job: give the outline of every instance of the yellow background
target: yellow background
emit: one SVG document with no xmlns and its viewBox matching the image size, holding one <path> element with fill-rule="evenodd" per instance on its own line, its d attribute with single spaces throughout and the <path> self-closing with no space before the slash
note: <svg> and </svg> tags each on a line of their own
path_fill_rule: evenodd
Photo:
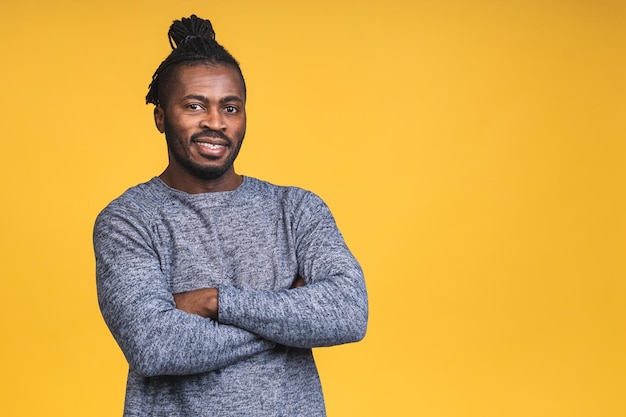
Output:
<svg viewBox="0 0 626 417">
<path fill-rule="evenodd" d="M 95 294 L 91 230 L 96 213 L 128 187 L 159 174 L 166 164 L 164 141 L 152 124 L 151 108 L 143 102 L 152 73 L 170 49 L 165 35 L 172 20 L 194 13 L 212 20 L 219 39 L 240 61 L 249 86 L 249 130 L 237 166 L 239 173 L 314 190 L 328 202 L 349 244 L 364 266 L 371 302 L 371 318 L 367 338 L 359 344 L 316 350 L 330 416 L 536 417 L 626 415 L 626 216 L 625 73 L 626 7 L 619 0 L 329 1 L 52 1 L 4 0 L 0 6 L 0 64 L 3 202 L 0 208 L 1 297 L 0 304 L 0 414 L 7 416 L 121 416 L 127 364 L 100 317 Z"/>
</svg>

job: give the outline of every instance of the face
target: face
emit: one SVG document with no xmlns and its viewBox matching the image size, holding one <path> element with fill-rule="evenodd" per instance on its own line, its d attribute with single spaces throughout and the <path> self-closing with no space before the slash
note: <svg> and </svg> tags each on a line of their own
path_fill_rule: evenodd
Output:
<svg viewBox="0 0 626 417">
<path fill-rule="evenodd" d="M 169 165 L 161 177 L 169 186 L 188 192 L 223 191 L 236 188 L 240 182 L 240 177 L 235 173 L 233 163 L 237 156 L 244 138 L 246 128 L 245 95 L 243 82 L 237 70 L 231 67 L 222 65 L 200 64 L 193 66 L 180 66 L 175 69 L 168 84 L 164 102 L 155 108 L 155 122 L 160 132 L 165 133 L 168 149 Z"/>
</svg>

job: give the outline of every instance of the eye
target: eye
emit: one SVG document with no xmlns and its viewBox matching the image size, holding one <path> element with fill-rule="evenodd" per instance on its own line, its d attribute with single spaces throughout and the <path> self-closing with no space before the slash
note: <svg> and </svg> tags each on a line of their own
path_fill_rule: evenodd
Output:
<svg viewBox="0 0 626 417">
<path fill-rule="evenodd" d="M 187 105 L 187 108 L 193 111 L 195 111 L 202 110 L 203 108 L 201 104 L 197 103 L 191 103 Z"/>
<path fill-rule="evenodd" d="M 226 106 L 224 109 L 226 113 L 234 113 L 238 112 L 238 108 L 234 106 Z"/>
</svg>

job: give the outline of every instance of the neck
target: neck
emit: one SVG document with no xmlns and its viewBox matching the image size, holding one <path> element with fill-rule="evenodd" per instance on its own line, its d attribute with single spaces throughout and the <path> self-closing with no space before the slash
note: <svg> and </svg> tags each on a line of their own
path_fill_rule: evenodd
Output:
<svg viewBox="0 0 626 417">
<path fill-rule="evenodd" d="M 182 175 L 174 173 L 171 166 L 168 166 L 164 172 L 159 177 L 165 184 L 172 188 L 192 194 L 197 194 L 211 192 L 219 192 L 232 191 L 239 187 L 243 181 L 243 177 L 235 172 L 232 168 L 221 176 L 214 179 L 203 179 L 190 174 Z"/>
</svg>

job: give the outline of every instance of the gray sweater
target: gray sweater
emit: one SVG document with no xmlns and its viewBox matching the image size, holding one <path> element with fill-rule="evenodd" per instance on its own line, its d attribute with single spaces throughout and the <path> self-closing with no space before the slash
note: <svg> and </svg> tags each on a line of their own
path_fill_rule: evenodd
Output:
<svg viewBox="0 0 626 417">
<path fill-rule="evenodd" d="M 103 317 L 129 363 L 124 417 L 168 416 L 262 416 L 325 416 L 324 400 L 311 348 L 358 341 L 365 336 L 368 313 L 367 295 L 361 268 L 347 247 L 328 208 L 318 196 L 298 188 L 277 186 L 245 176 L 243 184 L 234 191 L 198 194 L 190 194 L 169 188 L 158 177 L 130 189 L 104 209 L 97 218 L 94 231 L 98 298 Z M 175 309 L 173 294 L 205 287 L 219 288 L 218 322 Z M 289 290 L 297 274 L 303 277 L 308 285 Z"/>
</svg>

